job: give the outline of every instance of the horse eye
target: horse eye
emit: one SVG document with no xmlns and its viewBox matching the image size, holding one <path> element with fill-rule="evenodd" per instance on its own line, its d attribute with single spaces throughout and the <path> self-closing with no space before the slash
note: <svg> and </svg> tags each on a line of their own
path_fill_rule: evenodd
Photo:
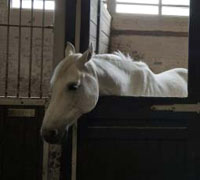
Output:
<svg viewBox="0 0 200 180">
<path fill-rule="evenodd" d="M 76 83 L 70 83 L 68 86 L 68 90 L 73 91 L 78 89 L 79 85 Z"/>
</svg>

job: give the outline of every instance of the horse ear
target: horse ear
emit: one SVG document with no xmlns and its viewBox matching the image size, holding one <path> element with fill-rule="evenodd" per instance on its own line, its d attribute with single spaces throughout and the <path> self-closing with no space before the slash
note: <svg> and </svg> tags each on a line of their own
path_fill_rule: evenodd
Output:
<svg viewBox="0 0 200 180">
<path fill-rule="evenodd" d="M 88 49 L 88 50 L 85 51 L 82 56 L 78 62 L 79 66 L 83 66 L 92 58 L 93 54 L 94 54 L 93 49 L 92 43 L 91 43 Z"/>
<path fill-rule="evenodd" d="M 65 51 L 65 57 L 67 57 L 75 53 L 75 47 L 73 46 L 74 45 L 69 42 L 67 42 L 67 45 Z"/>
</svg>

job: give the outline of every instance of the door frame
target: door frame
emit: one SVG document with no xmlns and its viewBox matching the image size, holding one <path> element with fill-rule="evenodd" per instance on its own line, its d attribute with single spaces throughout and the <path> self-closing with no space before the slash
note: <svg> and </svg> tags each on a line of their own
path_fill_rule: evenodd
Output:
<svg viewBox="0 0 200 180">
<path fill-rule="evenodd" d="M 200 28 L 200 22 L 198 18 L 200 17 L 200 12 L 198 8 L 200 6 L 200 2 L 197 0 L 191 0 L 190 7 L 190 14 L 189 37 L 189 62 L 188 68 L 189 72 L 188 79 L 188 97 L 184 98 L 178 98 L 144 97 L 122 97 L 110 96 L 100 97 L 99 101 L 96 107 L 88 116 L 95 117 L 123 117 L 125 114 L 129 116 L 134 116 L 133 112 L 127 110 L 125 105 L 127 104 L 132 107 L 137 106 L 144 110 L 151 110 L 152 106 L 159 105 L 167 105 L 180 104 L 184 105 L 189 104 L 197 104 L 200 100 L 200 83 L 198 83 L 200 75 L 200 55 L 199 51 L 200 47 L 200 34 L 199 36 Z M 64 165 L 63 169 L 64 171 L 68 167 L 67 177 L 71 178 L 72 166 L 72 138 L 76 139 L 77 135 L 75 132 L 72 137 L 72 130 L 69 130 L 68 137 L 66 142 L 63 147 L 66 147 L 63 149 L 64 155 L 62 161 Z M 80 36 L 82 41 L 80 41 L 80 51 L 82 52 L 88 48 L 89 39 L 89 35 L 87 33 L 89 29 L 89 21 L 85 22 L 81 19 L 81 29 Z M 82 0 L 82 2 L 86 7 L 84 16 L 89 17 L 90 10 L 89 5 L 90 0 Z M 75 33 L 71 33 L 73 37 L 65 38 L 65 43 L 68 39 L 73 43 L 75 43 Z M 196 132 L 197 133 L 193 127 L 194 131 L 194 136 Z M 84 36 L 85 32 L 88 35 Z M 117 107 L 112 104 L 117 104 Z M 73 147 L 78 148 L 76 145 Z M 79 134 L 79 126 L 78 128 L 78 132 Z M 68 158 L 67 163 L 65 162 Z M 83 7 L 81 9 L 83 12 Z M 194 124 L 192 126 L 196 127 Z"/>
</svg>

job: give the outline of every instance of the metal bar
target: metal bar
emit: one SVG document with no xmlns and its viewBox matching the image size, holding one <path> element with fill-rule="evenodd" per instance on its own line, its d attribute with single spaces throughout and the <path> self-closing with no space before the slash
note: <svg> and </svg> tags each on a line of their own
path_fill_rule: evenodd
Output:
<svg viewBox="0 0 200 180">
<path fill-rule="evenodd" d="M 113 30 L 112 33 L 113 36 L 117 36 L 125 34 L 128 36 L 129 35 L 146 36 L 158 36 L 162 37 L 160 36 L 171 37 L 188 37 L 188 32 L 183 32 L 167 31 L 147 31 L 131 30 Z"/>
<path fill-rule="evenodd" d="M 40 98 L 42 98 L 43 92 L 42 88 L 43 86 L 42 87 L 43 77 L 43 67 L 44 55 L 43 50 L 44 52 L 44 32 L 45 18 L 45 0 L 43 0 L 43 4 L 42 17 L 42 29 L 41 42 L 42 40 L 41 45 L 41 64 L 40 79 Z"/>
<path fill-rule="evenodd" d="M 97 10 L 97 30 L 96 35 L 97 33 L 96 42 L 96 51 L 95 49 L 96 53 L 99 53 L 100 49 L 100 42 L 101 28 L 101 0 L 98 0 L 98 2 L 97 7 L 98 5 Z"/>
<path fill-rule="evenodd" d="M 193 100 L 196 101 L 200 101 L 200 84 L 196 82 L 199 82 L 200 72 L 200 60 L 199 62 L 200 56 L 199 50 L 200 48 L 200 34 L 199 36 L 200 28 L 200 20 L 199 22 L 200 13 L 199 9 L 200 5 L 200 1 L 198 0 L 192 0 L 191 3 L 190 11 L 189 24 L 189 55 L 188 72 L 189 70 L 188 79 L 188 93 L 189 93 L 188 97 Z"/>
<path fill-rule="evenodd" d="M 184 126 L 182 127 L 168 127 L 152 126 L 89 126 L 88 129 L 126 129 L 141 130 L 186 130 L 189 128 Z"/>
<path fill-rule="evenodd" d="M 73 18 L 77 17 L 75 15 L 74 6 L 75 1 L 68 1 L 56 0 L 55 3 L 56 10 L 54 16 L 54 28 L 53 33 L 54 31 L 54 37 L 53 42 L 54 40 L 53 57 L 53 69 L 57 65 L 64 56 L 65 46 L 66 41 L 69 41 L 73 43 L 73 34 L 74 30 L 71 34 L 69 31 L 73 29 L 74 26 L 72 25 L 74 21 Z M 73 15 L 72 16 L 71 20 L 67 20 L 71 17 L 67 14 Z M 71 11 L 69 10 L 66 9 L 71 9 Z"/>
<path fill-rule="evenodd" d="M 42 180 L 48 180 L 48 163 L 49 163 L 48 159 L 49 155 L 49 150 L 50 152 L 49 147 L 50 147 L 49 144 L 44 141 L 43 144 L 43 161 L 42 172 L 43 170 L 42 176 Z"/>
<path fill-rule="evenodd" d="M 128 5 L 134 5 L 149 6 L 158 6 L 160 3 L 159 1 L 159 4 L 155 4 L 145 3 L 138 3 L 124 2 L 117 2 L 117 4 Z M 163 4 L 161 3 L 161 6 L 165 6 L 176 7 L 190 7 L 187 5 L 177 5 Z"/>
<path fill-rule="evenodd" d="M 163 14 L 162 13 L 162 0 L 159 0 L 159 15 Z"/>
<path fill-rule="evenodd" d="M 19 97 L 20 85 L 20 76 L 21 72 L 20 74 L 21 68 L 21 27 L 22 11 L 22 0 L 20 0 L 20 6 L 19 21 L 19 30 L 18 37 L 19 35 L 18 44 L 18 64 L 17 79 L 17 92 L 16 96 Z"/>
<path fill-rule="evenodd" d="M 21 25 L 22 28 L 42 28 L 42 26 L 36 26 L 32 25 L 34 26 L 28 25 Z M 19 25 L 15 25 L 9 24 L 11 25 L 7 24 L 0 24 L 0 26 L 6 27 L 10 26 L 8 27 L 19 27 Z M 52 29 L 55 27 L 51 26 L 44 26 L 45 29 Z"/>
<path fill-rule="evenodd" d="M 29 82 L 28 87 L 28 97 L 31 97 L 31 82 L 32 68 L 32 55 L 33 41 L 33 10 L 34 0 L 31 0 L 31 20 L 30 35 L 30 50 L 29 65 L 29 79 L 28 84 Z"/>
<path fill-rule="evenodd" d="M 166 6 L 171 7 L 176 7 L 185 8 L 189 8 L 191 6 L 185 5 L 174 5 L 166 4 L 162 4 L 162 7 Z"/>
<path fill-rule="evenodd" d="M 8 94 L 7 90 L 8 92 L 8 72 L 9 56 L 9 47 L 10 35 L 9 37 L 10 31 L 10 26 L 8 26 L 7 27 L 7 39 L 6 54 L 6 63 L 5 78 L 5 96 L 6 98 Z M 8 7 L 7 20 L 7 24 L 9 25 L 10 23 L 10 0 L 8 0 Z"/>
<path fill-rule="evenodd" d="M 79 53 L 80 49 L 80 36 L 81 20 L 81 0 L 77 0 L 76 5 L 76 13 L 75 28 L 75 48 Z"/>
<path fill-rule="evenodd" d="M 137 5 L 150 6 L 158 6 L 158 4 L 142 3 L 138 3 L 124 2 L 118 2 L 115 4 L 119 5 L 117 4 L 126 5 Z"/>
<path fill-rule="evenodd" d="M 90 16 L 91 4 L 90 6 L 91 0 L 87 0 L 89 1 L 81 1 L 81 31 L 80 29 L 81 33 L 80 39 L 82 40 L 80 44 L 80 52 L 83 52 L 88 48 L 90 36 L 89 34 L 90 30 L 90 18 L 91 20 Z"/>
<path fill-rule="evenodd" d="M 110 14 L 112 15 L 116 13 L 116 0 L 107 0 L 107 8 Z"/>
<path fill-rule="evenodd" d="M 77 169 L 77 131 L 78 125 L 79 124 L 75 123 L 72 128 L 72 171 L 71 180 L 76 180 L 77 178 L 76 179 Z"/>
</svg>

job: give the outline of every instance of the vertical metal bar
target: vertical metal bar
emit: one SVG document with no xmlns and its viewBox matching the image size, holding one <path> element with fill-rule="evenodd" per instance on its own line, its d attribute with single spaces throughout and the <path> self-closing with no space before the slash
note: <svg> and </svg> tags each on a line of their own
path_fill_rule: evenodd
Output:
<svg viewBox="0 0 200 180">
<path fill-rule="evenodd" d="M 30 51 L 29 66 L 29 79 L 28 84 L 29 82 L 28 87 L 28 97 L 31 97 L 31 84 L 32 80 L 31 82 L 32 68 L 32 53 L 33 39 L 33 14 L 34 4 L 34 0 L 31 0 L 31 20 L 30 35 Z"/>
<path fill-rule="evenodd" d="M 71 176 L 71 180 L 76 180 L 77 178 L 76 173 L 77 175 L 77 131 L 78 125 L 79 124 L 75 123 L 72 128 L 72 169 Z"/>
<path fill-rule="evenodd" d="M 77 52 L 80 52 L 80 36 L 81 20 L 81 0 L 77 0 L 76 5 L 76 7 L 75 14 L 76 12 L 75 17 L 76 15 L 75 22 L 75 48 Z"/>
<path fill-rule="evenodd" d="M 116 4 L 117 6 L 116 0 L 107 0 L 107 8 L 110 14 L 113 15 L 116 13 Z"/>
<path fill-rule="evenodd" d="M 19 97 L 20 85 L 20 76 L 21 72 L 20 74 L 21 66 L 21 26 L 22 12 L 22 0 L 20 0 L 20 6 L 19 21 L 19 30 L 18 37 L 19 35 L 18 44 L 18 64 L 17 79 L 17 97 Z"/>
<path fill-rule="evenodd" d="M 86 0 L 88 1 L 81 1 L 81 31 L 80 29 L 81 33 L 80 39 L 82 40 L 80 44 L 80 52 L 83 52 L 88 49 L 89 42 L 90 38 L 89 34 L 90 30 L 90 15 L 91 5 L 90 7 L 91 0 Z"/>
<path fill-rule="evenodd" d="M 43 85 L 42 87 L 43 79 L 43 66 L 44 52 L 43 54 L 44 48 L 44 33 L 45 19 L 45 0 L 43 0 L 43 4 L 42 19 L 42 28 L 41 43 L 41 64 L 40 79 L 40 98 L 42 98 L 43 94 L 43 88 L 42 90 Z"/>
<path fill-rule="evenodd" d="M 73 43 L 74 36 L 73 38 L 73 32 L 75 32 L 72 27 L 74 27 L 73 25 L 74 19 L 73 19 L 76 15 L 74 11 L 73 4 L 77 1 L 70 1 L 56 0 L 55 3 L 56 11 L 55 9 L 54 22 L 54 30 L 53 28 L 54 36 L 53 60 L 53 68 L 55 68 L 55 67 L 64 56 L 64 52 L 65 46 L 66 41 L 69 41 Z M 70 18 L 69 14 L 72 15 L 71 20 L 67 20 Z M 67 10 L 70 9 L 72 10 Z"/>
<path fill-rule="evenodd" d="M 188 66 L 189 70 L 188 79 L 188 86 L 189 98 L 190 98 L 195 101 L 198 102 L 200 101 L 200 84 L 196 82 L 199 82 L 200 72 L 200 60 L 199 62 L 200 56 L 199 50 L 200 48 L 200 34 L 199 36 L 200 28 L 200 20 L 199 22 L 200 13 L 199 9 L 200 5 L 200 1 L 198 0 L 194 0 L 190 1 L 190 17 L 189 24 L 190 22 L 189 31 L 189 62 Z"/>
<path fill-rule="evenodd" d="M 101 29 L 101 5 L 102 1 L 100 0 L 98 0 L 97 7 L 97 29 L 96 34 L 97 32 L 96 41 L 96 51 L 95 49 L 96 53 L 99 53 L 100 49 L 100 43 Z"/>
<path fill-rule="evenodd" d="M 5 97 L 7 97 L 8 93 L 8 70 L 9 66 L 8 68 L 9 62 L 9 47 L 10 35 L 9 37 L 10 33 L 10 0 L 8 0 L 8 6 L 7 21 L 7 39 L 6 54 L 6 63 L 5 78 Z"/>
<path fill-rule="evenodd" d="M 49 144 L 45 142 L 43 142 L 43 163 L 42 172 L 43 170 L 42 176 L 42 180 L 48 180 L 48 168 L 49 160 L 48 162 L 49 158 L 48 159 L 49 155 Z"/>
<path fill-rule="evenodd" d="M 159 16 L 163 15 L 162 14 L 162 0 L 159 0 Z"/>
</svg>

